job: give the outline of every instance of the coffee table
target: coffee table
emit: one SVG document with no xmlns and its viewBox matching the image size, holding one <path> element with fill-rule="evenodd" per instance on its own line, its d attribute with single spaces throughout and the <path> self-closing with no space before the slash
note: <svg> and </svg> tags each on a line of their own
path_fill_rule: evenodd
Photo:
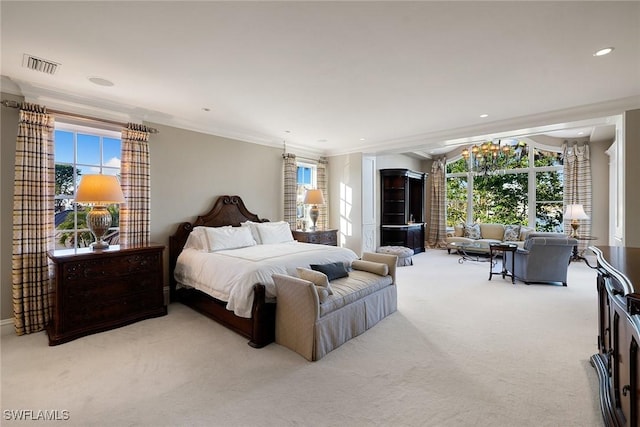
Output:
<svg viewBox="0 0 640 427">
<path fill-rule="evenodd" d="M 468 251 L 474 252 L 478 250 L 482 251 L 488 255 L 489 253 L 489 244 L 486 242 L 453 242 L 448 245 L 455 249 L 460 256 L 458 262 L 462 263 L 465 261 L 470 261 L 483 262 L 490 261 L 490 257 L 482 256 L 476 253 L 474 254 L 469 254 Z"/>
</svg>

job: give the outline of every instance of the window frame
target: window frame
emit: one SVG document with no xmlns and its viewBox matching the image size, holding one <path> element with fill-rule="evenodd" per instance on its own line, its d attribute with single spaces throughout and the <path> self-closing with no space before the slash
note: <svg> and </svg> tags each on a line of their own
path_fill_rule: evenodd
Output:
<svg viewBox="0 0 640 427">
<path fill-rule="evenodd" d="M 77 249 L 86 246 L 78 244 L 83 240 L 79 237 L 83 233 L 90 233 L 89 229 L 78 225 L 78 216 L 83 210 L 75 200 L 79 180 L 82 175 L 78 175 L 78 170 L 90 170 L 90 173 L 97 173 L 101 174 L 106 171 L 119 177 L 121 173 L 121 164 L 118 166 L 109 165 L 104 162 L 111 159 L 105 159 L 104 154 L 104 139 L 107 138 L 120 141 L 120 151 L 119 160 L 121 161 L 122 136 L 120 132 L 102 127 L 98 126 L 90 126 L 57 120 L 54 129 L 54 166 L 61 165 L 73 167 L 73 187 L 72 194 L 55 194 L 54 198 L 58 200 L 63 199 L 67 200 L 70 207 L 63 210 L 70 210 L 73 217 L 73 228 L 67 229 L 59 229 L 54 226 L 54 240 L 56 249 L 70 248 Z M 99 149 L 99 164 L 94 164 L 82 162 L 78 162 L 78 134 L 98 137 Z M 55 156 L 55 148 L 56 140 L 55 136 L 58 131 L 73 133 L 73 157 L 72 162 L 58 160 Z M 62 233 L 71 233 L 73 243 L 70 245 L 64 245 L 59 242 L 59 238 Z M 119 231 L 120 225 L 109 227 L 109 232 L 114 231 Z M 56 207 L 55 215 L 59 213 Z M 118 206 L 114 209 L 120 210 Z"/>
<path fill-rule="evenodd" d="M 555 201 L 538 201 L 536 191 L 537 173 L 544 172 L 558 172 L 563 173 L 564 167 L 562 163 L 555 166 L 535 166 L 535 150 L 562 153 L 562 146 L 552 146 L 539 143 L 527 138 L 519 138 L 527 143 L 528 149 L 527 153 L 529 166 L 524 168 L 504 169 L 497 171 L 501 174 L 514 174 L 527 173 L 528 178 L 527 203 L 527 223 L 534 228 L 537 224 L 537 208 L 539 203 L 547 203 Z M 467 210 L 466 214 L 467 218 L 467 223 L 471 223 L 475 222 L 473 193 L 474 187 L 474 180 L 480 173 L 470 171 L 472 159 L 468 159 L 467 164 L 467 171 L 463 172 L 450 173 L 445 170 L 445 180 L 447 189 L 449 178 L 459 177 L 467 180 Z M 461 154 L 459 154 L 447 160 L 447 164 L 454 163 L 463 158 Z M 448 205 L 448 200 L 445 206 L 445 217 L 448 222 L 448 212 L 446 212 Z M 559 226 L 563 227 L 562 222 Z"/>
<path fill-rule="evenodd" d="M 317 189 L 317 163 L 313 163 L 306 161 L 296 161 L 296 173 L 297 195 L 297 208 L 296 229 L 301 230 L 305 230 L 307 229 L 306 225 L 310 223 L 309 210 L 310 212 L 310 206 L 303 204 L 306 189 Z M 311 168 L 311 184 L 297 182 L 298 173 L 298 168 Z"/>
</svg>

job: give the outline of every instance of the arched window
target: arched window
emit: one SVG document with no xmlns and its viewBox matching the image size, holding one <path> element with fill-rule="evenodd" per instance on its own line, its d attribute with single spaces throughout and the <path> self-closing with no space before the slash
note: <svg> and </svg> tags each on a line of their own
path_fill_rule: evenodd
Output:
<svg viewBox="0 0 640 427">
<path fill-rule="evenodd" d="M 486 156 L 481 156 L 482 150 L 480 146 L 466 148 L 463 153 L 447 162 L 447 226 L 474 222 L 512 224 L 535 226 L 537 231 L 563 232 L 562 211 L 563 207 L 563 168 L 561 156 L 561 147 L 542 146 L 528 139 L 500 141 L 500 152 L 495 155 L 490 153 L 488 162 Z"/>
</svg>

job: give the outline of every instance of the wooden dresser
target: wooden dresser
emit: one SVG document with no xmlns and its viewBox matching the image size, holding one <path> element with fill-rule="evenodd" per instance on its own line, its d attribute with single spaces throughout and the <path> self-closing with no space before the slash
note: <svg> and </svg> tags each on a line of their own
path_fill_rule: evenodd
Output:
<svg viewBox="0 0 640 427">
<path fill-rule="evenodd" d="M 601 246 L 590 248 L 596 253 L 598 274 L 597 282 L 598 298 L 598 352 L 591 357 L 591 362 L 598 374 L 600 382 L 600 404 L 606 426 L 621 426 L 636 427 L 640 426 L 640 293 L 633 288 L 640 289 L 640 248 Z"/>
<path fill-rule="evenodd" d="M 115 328 L 144 319 L 168 314 L 164 301 L 162 257 L 164 245 L 151 245 L 143 247 L 126 248 L 116 245 L 104 250 L 92 250 L 88 248 L 49 251 L 48 255 L 55 265 L 54 302 L 53 318 L 47 328 L 49 339 L 49 345 L 57 345 L 90 334 Z"/>
<path fill-rule="evenodd" d="M 322 244 L 326 245 L 337 246 L 337 229 L 326 230 L 304 231 L 298 230 L 292 231 L 293 238 L 299 242 L 306 243 Z"/>
</svg>

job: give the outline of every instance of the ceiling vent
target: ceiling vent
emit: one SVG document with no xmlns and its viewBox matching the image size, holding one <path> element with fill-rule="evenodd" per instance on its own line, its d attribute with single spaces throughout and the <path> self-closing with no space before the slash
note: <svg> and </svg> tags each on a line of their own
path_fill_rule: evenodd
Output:
<svg viewBox="0 0 640 427">
<path fill-rule="evenodd" d="M 32 70 L 38 71 L 53 75 L 61 64 L 33 56 L 32 55 L 24 54 L 23 57 L 23 66 Z"/>
</svg>

